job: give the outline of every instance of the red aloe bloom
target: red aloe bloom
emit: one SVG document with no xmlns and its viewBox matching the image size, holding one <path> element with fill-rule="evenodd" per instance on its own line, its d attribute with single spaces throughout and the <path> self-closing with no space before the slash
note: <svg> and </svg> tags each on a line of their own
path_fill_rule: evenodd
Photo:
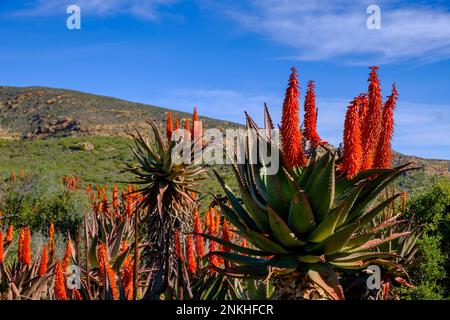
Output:
<svg viewBox="0 0 450 320">
<path fill-rule="evenodd" d="M 191 136 L 193 137 L 194 141 L 198 141 L 198 145 L 200 145 L 200 147 L 202 143 L 202 139 L 201 138 L 203 134 L 202 126 L 202 122 L 200 121 L 197 109 L 197 107 L 194 107 L 193 117 L 192 119 L 193 123 Z"/>
<path fill-rule="evenodd" d="M 168 140 L 171 140 L 172 135 L 173 131 L 172 118 L 171 112 L 168 112 L 167 118 L 166 131 L 166 136 Z"/>
<path fill-rule="evenodd" d="M 68 300 L 65 284 L 65 280 L 62 268 L 61 262 L 57 261 L 55 267 L 55 279 L 54 290 L 55 298 L 58 300 Z"/>
<path fill-rule="evenodd" d="M 185 118 L 184 121 L 184 127 L 186 138 L 186 139 L 190 139 L 190 124 L 189 119 Z"/>
<path fill-rule="evenodd" d="M 133 300 L 133 280 L 134 262 L 130 260 L 130 263 L 126 265 L 123 272 L 122 273 L 122 284 L 125 296 L 127 300 Z"/>
<path fill-rule="evenodd" d="M 183 260 L 184 262 L 184 257 L 183 250 L 182 250 L 180 238 L 179 231 L 175 231 L 174 240 L 174 251 L 177 257 L 178 256 L 182 262 Z"/>
<path fill-rule="evenodd" d="M 363 151 L 364 156 L 362 168 L 365 170 L 372 168 L 374 164 L 374 160 L 381 131 L 382 111 L 382 101 L 380 85 L 378 78 L 377 71 L 379 67 L 374 66 L 370 67 L 371 71 L 369 78 L 368 99 L 368 105 L 363 118 L 362 129 Z"/>
<path fill-rule="evenodd" d="M 220 267 L 220 263 L 217 255 L 211 255 L 209 260 L 211 264 L 212 264 L 217 267 Z M 212 241 L 210 241 L 209 246 L 209 252 L 216 252 L 217 250 L 217 246 L 216 242 Z"/>
<path fill-rule="evenodd" d="M 343 173 L 345 173 L 348 179 L 351 179 L 359 173 L 362 163 L 362 152 L 361 129 L 361 125 L 359 111 L 364 99 L 362 95 L 355 98 L 350 104 L 347 111 L 344 128 L 344 156 L 343 163 L 341 168 Z"/>
<path fill-rule="evenodd" d="M 118 188 L 116 184 L 114 184 L 113 189 L 113 207 L 114 213 L 117 217 L 119 214 L 119 201 Z"/>
<path fill-rule="evenodd" d="M 10 244 L 13 240 L 13 237 L 14 229 L 13 225 L 10 225 L 7 231 L 5 239 L 6 244 Z"/>
<path fill-rule="evenodd" d="M 4 259 L 4 255 L 3 238 L 3 231 L 0 230 L 0 266 L 3 263 Z"/>
<path fill-rule="evenodd" d="M 204 256 L 205 248 L 204 238 L 202 236 L 196 235 L 195 240 L 195 244 L 196 250 L 198 257 L 202 257 Z M 202 221 L 199 214 L 197 207 L 194 210 L 194 232 L 198 234 L 202 233 Z"/>
<path fill-rule="evenodd" d="M 69 238 L 66 245 L 65 255 L 63 260 L 62 265 L 64 272 L 66 272 L 69 266 L 71 261 L 72 253 L 73 248 L 71 239 Z"/>
<path fill-rule="evenodd" d="M 45 244 L 44 247 L 43 246 L 40 262 L 39 269 L 38 273 L 40 277 L 42 277 L 46 275 L 47 270 L 48 258 L 48 254 L 47 247 Z"/>
<path fill-rule="evenodd" d="M 377 151 L 375 159 L 375 168 L 391 168 L 391 144 L 394 128 L 394 120 L 393 115 L 396 104 L 398 97 L 398 93 L 395 84 L 393 84 L 392 89 L 392 93 L 389 97 L 384 106 L 383 111 L 383 125 L 381 133 Z"/>
<path fill-rule="evenodd" d="M 321 140 L 317 132 L 317 113 L 316 108 L 315 95 L 314 91 L 315 87 L 314 81 L 308 81 L 308 87 L 307 92 L 305 98 L 305 103 L 304 107 L 305 111 L 305 125 L 304 134 L 306 139 L 310 141 L 312 147 L 314 148 L 318 146 Z"/>
<path fill-rule="evenodd" d="M 229 228 L 228 223 L 226 219 L 224 219 L 222 226 L 222 234 L 221 236 L 222 240 L 226 241 L 227 242 L 231 242 L 231 240 Z M 221 248 L 222 251 L 226 252 L 230 252 L 230 248 L 229 248 L 226 246 L 222 245 Z"/>
<path fill-rule="evenodd" d="M 296 68 L 292 68 L 292 73 L 290 77 L 288 87 L 286 91 L 285 98 L 283 105 L 281 131 L 281 140 L 283 152 L 285 158 L 286 164 L 290 167 L 300 166 L 303 167 L 307 165 L 307 160 L 303 151 L 302 138 L 302 133 L 299 127 L 299 110 L 298 99 L 299 95 Z"/>
<path fill-rule="evenodd" d="M 177 115 L 175 115 L 174 124 L 174 131 L 175 131 L 179 129 L 180 129 L 180 125 L 179 120 Z"/>
<path fill-rule="evenodd" d="M 197 264 L 194 249 L 194 243 L 193 236 L 191 233 L 188 237 L 187 250 L 187 260 L 188 264 L 187 268 L 189 273 L 194 274 L 196 273 L 197 269 Z"/>
<path fill-rule="evenodd" d="M 31 232 L 29 228 L 22 228 L 20 233 L 19 248 L 19 260 L 22 264 L 29 265 L 31 264 Z"/>
<path fill-rule="evenodd" d="M 49 227 L 49 239 L 48 243 L 49 247 L 49 251 L 50 261 L 53 259 L 54 253 L 55 243 L 54 236 L 55 232 L 55 228 L 53 223 L 51 223 Z"/>
<path fill-rule="evenodd" d="M 75 300 L 79 301 L 83 300 L 83 298 L 81 294 L 77 289 L 73 289 L 72 292 L 72 299 Z"/>
<path fill-rule="evenodd" d="M 106 248 L 104 244 L 100 244 L 98 247 L 98 257 L 100 264 L 100 269 L 104 287 L 108 283 L 114 300 L 119 300 L 119 293 L 116 280 L 116 275 L 111 266 L 109 262 L 107 253 Z"/>
</svg>

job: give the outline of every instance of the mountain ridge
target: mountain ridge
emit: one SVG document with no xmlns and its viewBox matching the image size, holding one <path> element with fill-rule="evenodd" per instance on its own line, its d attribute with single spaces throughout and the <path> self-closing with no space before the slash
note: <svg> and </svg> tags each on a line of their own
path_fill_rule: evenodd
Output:
<svg viewBox="0 0 450 320">
<path fill-rule="evenodd" d="M 21 140 L 52 137 L 87 136 L 125 136 L 128 129 L 147 129 L 144 119 L 153 118 L 162 128 L 168 111 L 175 113 L 181 119 L 187 118 L 191 119 L 192 114 L 146 104 L 127 101 L 122 99 L 82 92 L 74 90 L 43 87 L 38 86 L 22 87 L 0 86 L 0 138 L 7 139 L 23 139 Z M 407 162 L 411 162 L 424 168 L 426 175 L 435 176 L 450 176 L 450 160 L 429 159 L 393 152 L 393 165 Z M 205 128 L 214 127 L 221 129 L 243 127 L 240 124 L 224 120 L 201 117 Z"/>
</svg>

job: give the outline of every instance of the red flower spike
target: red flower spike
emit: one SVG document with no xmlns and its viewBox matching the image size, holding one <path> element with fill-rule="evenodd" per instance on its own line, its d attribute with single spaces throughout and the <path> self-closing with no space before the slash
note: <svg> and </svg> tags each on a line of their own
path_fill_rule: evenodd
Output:
<svg viewBox="0 0 450 320">
<path fill-rule="evenodd" d="M 292 68 L 292 73 L 290 77 L 288 87 L 286 91 L 285 98 L 283 105 L 281 129 L 281 141 L 283 153 L 286 163 L 290 167 L 298 166 L 303 167 L 307 165 L 307 160 L 303 150 L 303 140 L 302 133 L 299 126 L 299 110 L 298 99 L 299 95 L 298 88 L 298 83 L 296 69 Z"/>
</svg>

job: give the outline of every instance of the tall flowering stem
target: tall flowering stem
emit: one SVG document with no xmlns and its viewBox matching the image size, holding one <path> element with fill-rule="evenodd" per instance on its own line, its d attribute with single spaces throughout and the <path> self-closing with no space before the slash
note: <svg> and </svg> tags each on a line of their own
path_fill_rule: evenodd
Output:
<svg viewBox="0 0 450 320">
<path fill-rule="evenodd" d="M 205 246 L 204 239 L 202 236 L 196 235 L 195 238 L 195 244 L 197 255 L 200 258 L 204 256 L 205 252 Z M 194 231 L 197 235 L 203 232 L 202 227 L 202 221 L 199 214 L 197 207 L 194 210 Z"/>
<path fill-rule="evenodd" d="M 65 280 L 61 262 L 57 261 L 55 267 L 55 279 L 54 290 L 55 298 L 58 300 L 68 300 L 66 288 L 65 284 Z"/>
<path fill-rule="evenodd" d="M 173 127 L 172 118 L 171 112 L 168 112 L 167 118 L 166 129 L 166 136 L 169 141 L 171 140 L 172 135 L 173 131 Z"/>
<path fill-rule="evenodd" d="M 302 133 L 299 124 L 299 108 L 298 101 L 299 95 L 296 68 L 291 68 L 292 72 L 289 81 L 288 87 L 286 91 L 285 98 L 283 105 L 281 129 L 281 140 L 283 152 L 286 163 L 289 167 L 294 167 L 298 166 L 303 167 L 307 165 L 307 160 L 303 149 L 302 140 Z"/>
<path fill-rule="evenodd" d="M 100 264 L 100 269 L 104 286 L 106 287 L 107 283 L 108 283 L 111 290 L 112 296 L 114 300 L 119 300 L 119 293 L 116 279 L 116 275 L 111 266 L 108 259 L 108 255 L 104 244 L 100 244 L 98 247 L 98 256 Z"/>
<path fill-rule="evenodd" d="M 380 85 L 377 73 L 379 67 L 375 66 L 370 67 L 371 71 L 369 78 L 368 99 L 368 105 L 363 118 L 362 127 L 363 152 L 364 156 L 362 168 L 365 170 L 373 167 L 381 130 L 382 123 L 382 99 Z"/>
<path fill-rule="evenodd" d="M 6 244 L 10 244 L 13 240 L 14 229 L 13 225 L 10 225 L 8 228 L 5 239 Z"/>
<path fill-rule="evenodd" d="M 380 138 L 375 159 L 375 168 L 391 168 L 391 157 L 392 153 L 391 144 L 394 128 L 394 116 L 393 118 L 394 111 L 398 97 L 398 92 L 397 92 L 395 84 L 393 84 L 392 89 L 392 93 L 384 105 L 383 112 L 383 126 L 381 132 Z"/>
<path fill-rule="evenodd" d="M 65 255 L 63 261 L 62 265 L 64 272 L 67 272 L 67 270 L 70 264 L 72 255 L 73 247 L 71 239 L 69 238 L 66 245 Z"/>
<path fill-rule="evenodd" d="M 314 81 L 309 81 L 308 86 L 307 92 L 305 98 L 305 102 L 304 106 L 305 112 L 305 116 L 304 120 L 305 124 L 304 134 L 306 139 L 310 141 L 312 147 L 315 148 L 318 146 L 321 140 L 317 132 L 317 114 L 315 96 L 315 91 L 314 93 L 315 86 Z"/>
<path fill-rule="evenodd" d="M 187 263 L 188 261 L 187 269 L 190 274 L 195 274 L 197 271 L 197 265 L 194 248 L 194 243 L 193 236 L 191 233 L 188 237 L 187 250 Z"/>
<path fill-rule="evenodd" d="M 48 254 L 47 245 L 44 245 L 41 255 L 39 268 L 38 273 L 40 277 L 42 277 L 46 275 L 47 271 L 48 258 Z"/>
<path fill-rule="evenodd" d="M 20 233 L 19 246 L 19 259 L 20 263 L 21 263 L 28 266 L 31 264 L 31 232 L 29 227 L 25 228 L 22 228 Z"/>
<path fill-rule="evenodd" d="M 348 179 L 351 179 L 357 175 L 361 169 L 362 161 L 362 150 L 361 127 L 359 112 L 361 107 L 363 107 L 364 98 L 363 94 L 353 100 L 348 107 L 345 120 L 344 129 L 344 153 L 342 166 L 341 168 L 343 173 L 345 173 Z"/>
<path fill-rule="evenodd" d="M 0 230 L 0 266 L 4 261 L 4 252 L 3 241 L 4 239 L 3 232 L 4 231 Z"/>
</svg>

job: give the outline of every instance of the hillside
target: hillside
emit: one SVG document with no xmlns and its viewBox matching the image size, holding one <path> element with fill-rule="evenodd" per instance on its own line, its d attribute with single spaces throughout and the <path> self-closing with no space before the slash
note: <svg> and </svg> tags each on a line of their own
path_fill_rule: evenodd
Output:
<svg viewBox="0 0 450 320">
<path fill-rule="evenodd" d="M 67 90 L 37 87 L 20 88 L 10 87 L 0 87 L 0 137 L 4 140 L 21 140 L 14 142 L 0 142 L 2 149 L 0 172 L 6 173 L 13 168 L 31 169 L 38 162 L 37 169 L 56 174 L 84 174 L 85 178 L 94 182 L 108 182 L 115 174 L 113 168 L 129 157 L 126 147 L 125 130 L 133 128 L 146 128 L 145 119 L 150 117 L 163 125 L 168 109 L 101 96 Z M 400 185 L 407 189 L 425 186 L 437 177 L 445 176 L 450 177 L 450 161 L 426 159 L 394 153 L 394 165 L 410 161 L 424 169 L 402 178 Z M 239 124 L 202 117 L 204 127 L 231 128 L 240 126 Z M 84 143 L 93 143 L 95 152 L 84 152 L 80 146 Z M 177 112 L 179 118 L 192 118 L 189 113 Z M 50 157 L 48 152 L 61 155 L 58 159 Z M 97 168 L 101 163 L 106 168 Z M 99 136 L 107 138 L 99 141 Z M 32 159 L 33 164 L 25 163 Z M 65 163 L 67 158 L 74 159 Z M 29 156 L 31 150 L 34 157 Z M 45 139 L 50 137 L 59 139 Z M 72 139 L 60 139 L 69 137 Z"/>
<path fill-rule="evenodd" d="M 26 139 L 52 137 L 81 136 L 91 135 L 104 136 L 123 136 L 127 129 L 145 127 L 145 119 L 150 118 L 161 123 L 166 116 L 168 109 L 126 101 L 108 97 L 89 94 L 68 90 L 38 87 L 19 88 L 15 87 L 0 87 L 0 138 Z M 226 121 L 222 121 L 206 118 L 202 118 L 205 127 L 231 128 L 238 125 Z M 190 113 L 176 112 L 180 118 L 191 118 Z"/>
</svg>

